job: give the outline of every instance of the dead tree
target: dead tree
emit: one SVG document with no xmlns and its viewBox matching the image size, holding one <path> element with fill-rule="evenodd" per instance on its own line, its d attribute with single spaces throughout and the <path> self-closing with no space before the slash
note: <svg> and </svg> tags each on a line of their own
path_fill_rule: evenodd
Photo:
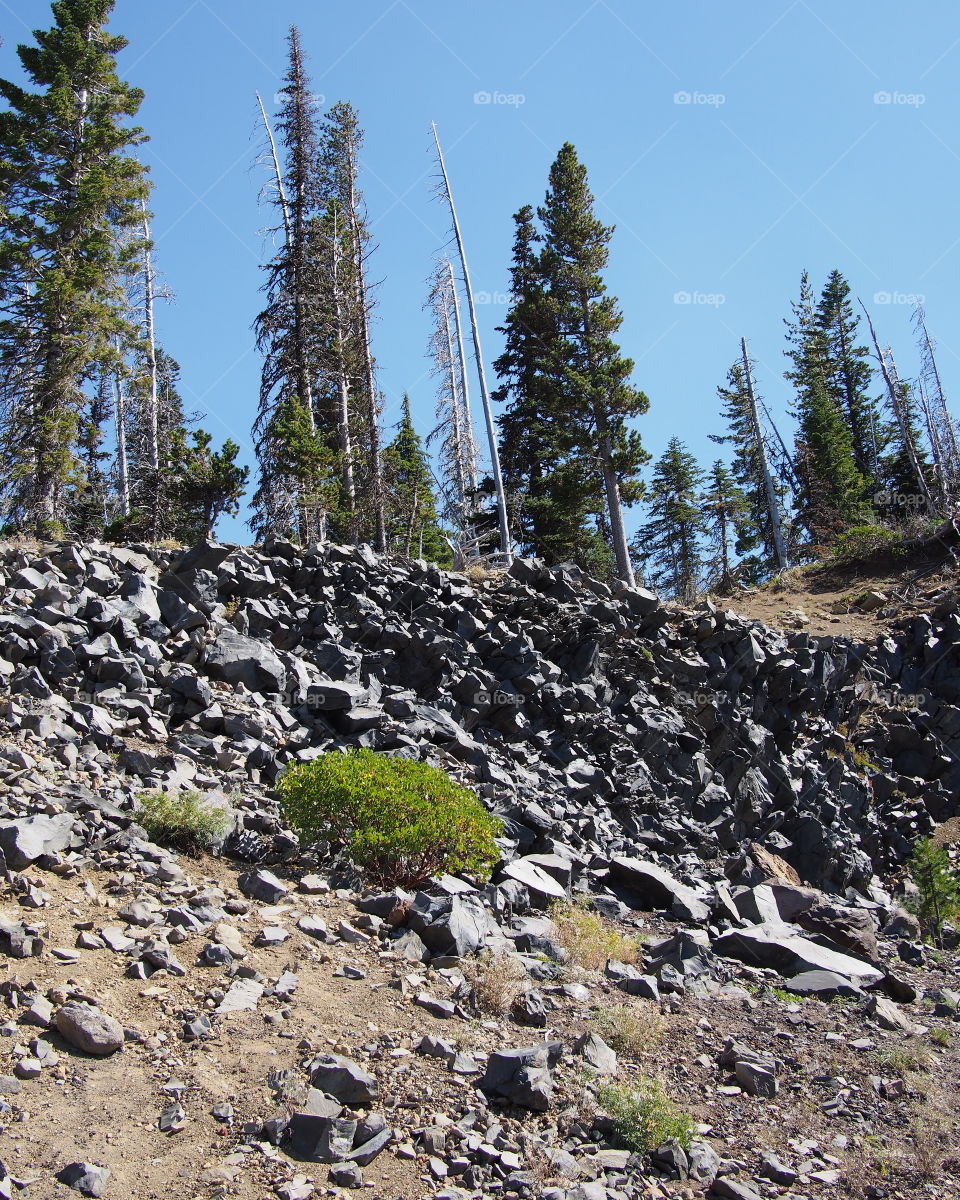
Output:
<svg viewBox="0 0 960 1200">
<path fill-rule="evenodd" d="M 501 551 L 508 564 L 512 557 L 512 550 L 508 520 L 506 499 L 502 476 L 493 412 L 487 385 L 473 293 L 464 243 L 436 124 L 432 122 L 432 127 L 445 198 L 449 208 L 452 226 L 460 260 L 462 279 L 466 296 L 481 399 L 484 415 L 496 499 Z"/>
</svg>

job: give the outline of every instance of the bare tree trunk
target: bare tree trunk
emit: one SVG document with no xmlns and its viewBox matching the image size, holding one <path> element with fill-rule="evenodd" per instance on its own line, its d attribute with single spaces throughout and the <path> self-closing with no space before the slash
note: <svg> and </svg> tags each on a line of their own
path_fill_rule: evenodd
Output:
<svg viewBox="0 0 960 1200">
<path fill-rule="evenodd" d="M 512 548 L 508 520 L 506 499 L 502 476 L 494 419 L 486 379 L 473 294 L 464 244 L 435 121 L 432 125 L 438 159 L 460 259 L 466 295 L 486 429 L 497 504 L 501 551 L 508 563 L 512 560 Z"/>
<path fill-rule="evenodd" d="M 348 165 L 350 186 L 349 205 L 350 226 L 355 260 L 355 279 L 358 331 L 366 387 L 368 462 L 375 520 L 375 548 L 382 553 L 387 551 L 385 516 L 385 497 L 380 440 L 378 395 L 369 329 L 369 312 L 363 247 L 356 201 L 354 147 L 351 139 L 348 149 Z"/>
<path fill-rule="evenodd" d="M 456 369 L 449 312 L 445 297 L 441 297 L 449 379 L 451 414 L 453 426 L 454 456 L 458 496 L 465 523 L 467 512 L 467 494 L 468 488 L 467 471 L 464 459 L 464 439 L 462 434 L 460 417 L 461 413 L 460 398 L 457 386 Z"/>
<path fill-rule="evenodd" d="M 760 461 L 778 568 L 781 572 L 789 565 L 780 517 L 780 508 L 767 458 L 767 453 L 762 429 L 759 419 L 753 385 L 751 365 L 748 354 L 746 339 L 742 337 L 741 344 L 742 361 L 752 424 Z"/>
<path fill-rule="evenodd" d="M 462 404 L 464 416 L 466 444 L 471 448 L 476 445 L 473 425 L 468 378 L 459 296 L 452 264 L 447 258 L 446 262 L 454 319 L 454 326 L 456 337 Z M 476 457 L 471 455 L 468 484 L 471 490 L 475 490 L 478 484 Z"/>
<path fill-rule="evenodd" d="M 121 512 L 124 517 L 130 516 L 129 470 L 128 466 L 126 440 L 126 399 L 123 386 L 122 376 L 118 368 L 114 374 L 115 420 L 117 443 L 118 485 Z"/>
<path fill-rule="evenodd" d="M 351 537 L 356 541 L 357 533 L 357 513 L 352 440 L 350 425 L 350 404 L 349 381 L 345 350 L 345 328 L 344 305 L 340 277 L 341 252 L 338 223 L 338 211 L 335 207 L 332 252 L 332 286 L 336 329 L 338 402 L 337 421 L 337 435 L 342 458 L 343 485 L 349 518 Z"/>
<path fill-rule="evenodd" d="M 886 355 L 881 351 L 873 322 L 867 309 L 860 300 L 861 307 L 866 316 L 877 359 L 888 393 L 891 409 L 896 420 L 920 493 L 924 498 L 930 515 L 934 517 L 938 514 L 921 467 L 907 414 L 904 410 L 902 384 L 896 372 L 896 367 L 889 349 Z M 887 354 L 890 359 L 888 364 Z"/>
<path fill-rule="evenodd" d="M 273 166 L 275 171 L 278 200 L 282 215 L 285 235 L 285 244 L 289 246 L 292 238 L 289 204 L 284 183 L 276 142 L 260 93 L 256 92 L 256 96 L 270 148 Z"/>
</svg>

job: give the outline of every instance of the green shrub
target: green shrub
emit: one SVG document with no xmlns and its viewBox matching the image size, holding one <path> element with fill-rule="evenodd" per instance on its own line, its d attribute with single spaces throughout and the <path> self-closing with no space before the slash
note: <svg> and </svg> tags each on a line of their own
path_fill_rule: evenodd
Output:
<svg viewBox="0 0 960 1200">
<path fill-rule="evenodd" d="M 696 1128 L 693 1119 L 677 1107 L 668 1097 L 661 1081 L 652 1077 L 643 1077 L 635 1087 L 622 1084 L 609 1084 L 599 1090 L 598 1099 L 615 1123 L 618 1138 L 626 1148 L 641 1153 L 649 1153 L 672 1137 L 685 1149 L 689 1148 Z"/>
<path fill-rule="evenodd" d="M 424 763 L 380 755 L 366 749 L 324 754 L 313 761 L 290 768 L 277 783 L 284 819 L 305 839 L 327 843 L 346 854 L 377 885 L 415 887 L 444 871 L 486 876 L 500 855 L 493 838 L 501 832 L 501 822 L 489 814 L 472 791 L 453 782 L 443 771 Z"/>
<path fill-rule="evenodd" d="M 943 925 L 960 916 L 960 877 L 953 868 L 946 848 L 933 838 L 926 838 L 917 843 L 909 865 L 910 875 L 917 889 L 917 896 L 908 898 L 906 905 L 914 911 L 928 937 L 938 944 Z"/>
<path fill-rule="evenodd" d="M 836 562 L 850 562 L 855 560 L 880 558 L 896 560 L 903 557 L 906 552 L 906 545 L 902 534 L 879 525 L 865 524 L 850 527 L 838 537 L 830 555 L 831 559 Z"/>
<path fill-rule="evenodd" d="M 228 831 L 229 815 L 222 809 L 203 801 L 199 792 L 191 791 L 176 793 L 159 791 L 147 792 L 139 797 L 136 818 L 153 842 L 170 848 L 192 852 L 208 849 Z"/>
</svg>

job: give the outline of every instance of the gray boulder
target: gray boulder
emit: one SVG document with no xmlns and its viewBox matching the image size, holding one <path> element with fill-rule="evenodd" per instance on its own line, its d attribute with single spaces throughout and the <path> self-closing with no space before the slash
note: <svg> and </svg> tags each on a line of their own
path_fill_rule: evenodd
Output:
<svg viewBox="0 0 960 1200">
<path fill-rule="evenodd" d="M 106 1056 L 119 1049 L 124 1044 L 124 1032 L 120 1023 L 97 1007 L 84 1003 L 71 1002 L 62 1006 L 57 1012 L 54 1021 L 57 1030 L 65 1040 L 76 1048 L 91 1055 Z"/>
<path fill-rule="evenodd" d="M 15 870 L 22 870 L 43 855 L 57 853 L 82 844 L 82 840 L 77 834 L 75 817 L 70 813 L 61 813 L 52 816 L 42 815 L 17 819 L 0 823 L 0 848 L 9 867 Z"/>
<path fill-rule="evenodd" d="M 279 658 L 267 642 L 243 636 L 226 626 L 220 633 L 216 641 L 207 648 L 204 661 L 207 674 L 213 679 L 233 684 L 242 684 L 252 691 L 272 693 L 284 692 L 286 684 L 286 671 Z"/>
</svg>

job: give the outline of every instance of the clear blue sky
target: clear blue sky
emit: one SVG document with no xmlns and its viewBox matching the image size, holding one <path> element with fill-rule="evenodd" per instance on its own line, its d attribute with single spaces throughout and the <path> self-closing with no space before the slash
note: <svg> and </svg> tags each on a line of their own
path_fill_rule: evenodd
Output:
<svg viewBox="0 0 960 1200">
<path fill-rule="evenodd" d="M 446 243 L 447 216 L 432 194 L 431 118 L 444 139 L 477 289 L 490 297 L 480 310 L 487 363 L 498 354 L 515 209 L 542 201 L 549 166 L 565 139 L 573 142 L 587 165 L 601 218 L 616 225 L 607 280 L 625 312 L 621 342 L 652 405 L 640 424 L 646 447 L 657 456 L 675 433 L 706 463 L 717 455 L 707 433 L 721 431 L 715 393 L 745 333 L 758 364 L 758 385 L 776 414 L 784 411 L 783 319 L 806 266 L 818 290 L 831 267 L 839 267 L 873 311 L 883 343 L 893 343 L 904 376 L 917 369 L 906 296 L 923 295 L 948 392 L 960 394 L 957 196 L 960 191 L 960 10 L 955 1 L 828 0 L 677 0 L 668 4 L 629 0 L 366 0 L 350 5 L 301 0 L 118 0 L 111 26 L 130 40 L 120 71 L 147 93 L 140 120 L 152 137 L 142 153 L 152 169 L 158 265 L 175 298 L 158 313 L 163 345 L 183 366 L 184 395 L 218 440 L 229 433 L 252 463 L 249 430 L 256 403 L 259 365 L 251 334 L 273 215 L 257 201 L 266 178 L 254 96 L 259 89 L 270 107 L 285 68 L 287 27 L 300 26 L 317 94 L 356 105 L 367 133 L 361 176 L 378 249 L 371 268 L 380 285 L 374 337 L 389 425 L 397 420 L 401 393 L 410 390 L 420 431 L 430 428 L 434 394 L 425 349 L 431 326 L 423 304 L 432 257 Z M 47 0 L 0 0 L 0 75 L 18 77 L 15 45 L 51 22 Z M 243 516 L 220 527 L 223 538 L 249 541 Z"/>
</svg>

